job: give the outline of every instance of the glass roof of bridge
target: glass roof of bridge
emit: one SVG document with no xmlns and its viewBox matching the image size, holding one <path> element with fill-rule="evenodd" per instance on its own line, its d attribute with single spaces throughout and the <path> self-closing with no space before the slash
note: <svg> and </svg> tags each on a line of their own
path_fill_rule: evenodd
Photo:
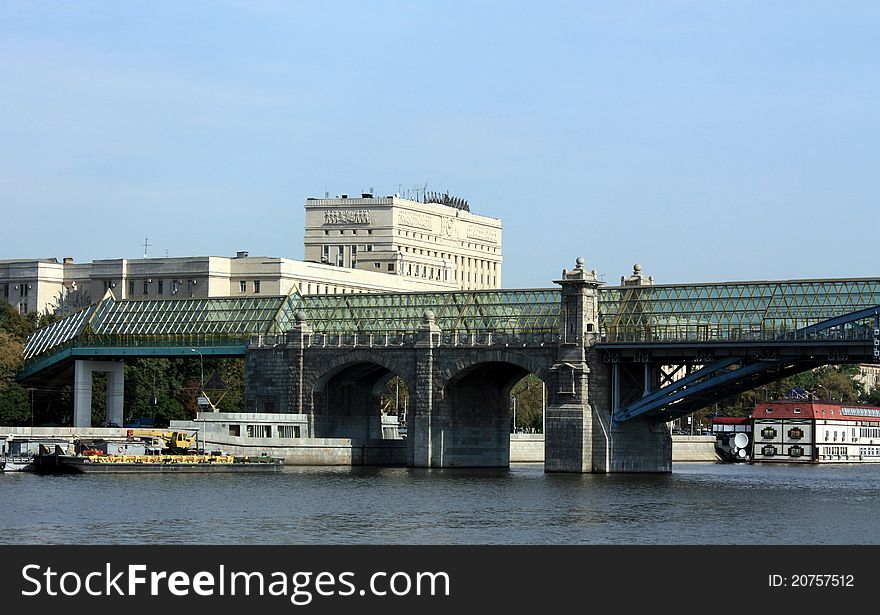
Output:
<svg viewBox="0 0 880 615">
<path fill-rule="evenodd" d="M 23 351 L 26 360 L 64 345 L 84 333 L 99 344 L 101 337 L 128 336 L 149 338 L 155 336 L 213 336 L 245 340 L 252 335 L 282 333 L 290 329 L 300 308 L 315 333 L 358 333 L 409 332 L 417 330 L 425 311 L 431 309 L 441 330 L 463 332 L 505 331 L 552 332 L 558 330 L 560 290 L 556 289 L 511 290 L 404 293 L 272 296 L 194 299 L 138 300 L 117 301 L 109 293 L 101 302 L 34 332 Z M 880 280 L 876 279 L 725 283 L 601 288 L 599 293 L 600 331 L 611 339 L 616 335 L 650 332 L 654 339 L 680 340 L 680 330 L 697 327 L 712 327 L 716 339 L 744 331 L 791 330 L 871 306 L 880 305 Z"/>
<path fill-rule="evenodd" d="M 440 328 L 449 331 L 483 332 L 489 329 L 499 331 L 554 331 L 557 327 L 560 291 L 553 289 L 540 290 L 468 291 L 441 293 L 357 294 L 313 295 L 304 298 L 295 293 L 288 296 L 164 300 L 116 300 L 109 294 L 97 305 L 45 327 L 32 335 L 25 348 L 25 359 L 30 358 L 59 346 L 82 334 L 88 334 L 96 340 L 113 336 L 151 337 L 166 336 L 224 336 L 245 339 L 256 334 L 279 334 L 292 328 L 296 312 L 302 309 L 312 330 L 319 333 L 351 333 L 408 332 L 417 330 L 426 310 L 433 310 Z"/>
<path fill-rule="evenodd" d="M 880 304 L 880 279 L 862 279 L 858 280 L 815 280 L 772 282 L 749 282 L 604 288 L 600 293 L 600 330 L 608 333 L 635 332 L 651 328 L 656 332 L 665 327 L 698 326 L 713 326 L 725 329 L 786 331 L 809 325 L 830 318 Z"/>
<path fill-rule="evenodd" d="M 425 293 L 310 295 L 304 298 L 302 307 L 307 315 L 307 321 L 315 332 L 340 333 L 401 331 L 405 332 L 416 331 L 427 309 L 434 312 L 438 326 L 445 331 L 479 332 L 488 331 L 554 331 L 558 329 L 559 289 L 532 289 L 527 290 L 469 291 Z"/>
</svg>

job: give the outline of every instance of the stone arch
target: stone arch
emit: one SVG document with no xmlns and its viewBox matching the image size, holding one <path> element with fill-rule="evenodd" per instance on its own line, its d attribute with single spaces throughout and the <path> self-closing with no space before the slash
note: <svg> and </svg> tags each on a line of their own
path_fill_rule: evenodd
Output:
<svg viewBox="0 0 880 615">
<path fill-rule="evenodd" d="M 414 361 L 404 361 L 404 357 L 390 356 L 390 352 L 378 352 L 366 349 L 346 350 L 320 361 L 320 370 L 316 371 L 309 383 L 310 389 L 325 386 L 327 381 L 331 379 L 341 371 L 355 364 L 366 363 L 378 365 L 390 372 L 397 374 L 406 381 L 407 385 L 412 388 L 414 379 L 413 366 Z"/>
<path fill-rule="evenodd" d="M 316 362 L 320 367 L 309 380 L 305 390 L 310 391 L 314 436 L 321 438 L 349 438 L 363 440 L 376 440 L 396 437 L 394 430 L 389 430 L 386 424 L 393 419 L 382 416 L 382 387 L 392 376 L 398 376 L 409 386 L 413 379 L 411 364 L 404 361 L 403 355 L 398 357 L 373 349 L 354 349 L 336 352 Z"/>
<path fill-rule="evenodd" d="M 550 369 L 554 362 L 554 356 L 550 354 L 531 355 L 505 350 L 498 349 L 481 352 L 477 355 L 470 353 L 449 362 L 440 372 L 440 385 L 444 389 L 448 383 L 457 379 L 483 364 L 490 363 L 504 363 L 521 368 L 527 372 L 534 374 L 546 383 L 551 375 Z"/>
<path fill-rule="evenodd" d="M 444 467 L 508 467 L 510 462 L 510 394 L 515 384 L 528 374 L 534 374 L 545 383 L 549 377 L 553 357 L 544 353 L 527 354 L 506 349 L 486 349 L 476 353 L 468 353 L 450 360 L 438 373 L 438 398 L 432 418 L 432 458 L 435 464 Z"/>
</svg>

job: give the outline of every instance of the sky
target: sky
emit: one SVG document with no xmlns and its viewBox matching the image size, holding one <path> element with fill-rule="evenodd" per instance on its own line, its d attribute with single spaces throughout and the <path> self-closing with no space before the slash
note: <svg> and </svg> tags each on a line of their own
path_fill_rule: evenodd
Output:
<svg viewBox="0 0 880 615">
<path fill-rule="evenodd" d="M 146 236 L 149 256 L 233 255 L 237 252 L 302 259 L 305 198 L 369 191 L 382 195 L 423 186 L 467 198 L 474 212 L 503 219 L 504 287 L 548 287 L 579 256 L 613 284 L 637 262 L 659 283 L 740 280 L 878 276 L 878 189 L 880 148 L 880 4 L 875 2 L 673 1 L 368 1 L 60 2 L 1 0 L 0 5 L 0 258 L 141 258 Z"/>
</svg>

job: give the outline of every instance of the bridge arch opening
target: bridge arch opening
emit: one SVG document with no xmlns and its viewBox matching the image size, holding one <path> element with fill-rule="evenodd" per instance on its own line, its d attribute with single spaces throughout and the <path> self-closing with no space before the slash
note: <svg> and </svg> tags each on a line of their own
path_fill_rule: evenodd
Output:
<svg viewBox="0 0 880 615">
<path fill-rule="evenodd" d="M 407 414 L 410 406 L 409 392 L 410 386 L 405 378 L 387 366 L 367 361 L 354 361 L 334 368 L 317 379 L 313 387 L 312 401 L 313 413 L 313 436 L 317 438 L 349 438 L 361 440 L 401 440 L 405 438 Z"/>
<path fill-rule="evenodd" d="M 501 360 L 473 364 L 451 376 L 445 383 L 432 437 L 435 463 L 443 467 L 508 467 L 511 459 L 511 435 L 513 431 L 538 433 L 543 423 L 544 382 L 540 373 L 535 373 L 523 365 Z M 542 444 L 536 444 L 532 448 L 543 449 Z"/>
</svg>

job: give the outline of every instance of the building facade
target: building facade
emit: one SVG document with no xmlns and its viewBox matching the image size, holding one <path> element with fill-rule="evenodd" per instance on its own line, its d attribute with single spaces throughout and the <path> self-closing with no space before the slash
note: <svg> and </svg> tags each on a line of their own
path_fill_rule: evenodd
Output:
<svg viewBox="0 0 880 615">
<path fill-rule="evenodd" d="M 64 286 L 64 263 L 60 263 L 55 259 L 32 259 L 30 260 L 0 260 L 0 299 L 12 305 L 22 314 L 39 313 L 47 311 Z"/>
<path fill-rule="evenodd" d="M 308 198 L 305 204 L 305 260 L 345 268 L 393 274 L 399 277 L 448 284 L 460 289 L 495 289 L 501 287 L 502 242 L 502 225 L 499 219 L 474 214 L 467 210 L 465 202 L 445 195 L 436 202 L 420 202 L 393 196 L 375 197 L 371 194 L 361 194 L 360 198 Z"/>
<path fill-rule="evenodd" d="M 108 259 L 76 264 L 70 257 L 60 262 L 54 259 L 10 260 L 0 262 L 0 297 L 24 314 L 52 311 L 63 301 L 74 308 L 98 302 L 109 289 L 119 299 L 170 299 L 265 295 L 285 295 L 295 290 L 304 295 L 322 294 L 432 291 L 455 290 L 454 284 L 433 279 L 388 275 L 367 270 L 347 268 L 283 258 L 254 256 L 241 252 L 235 257 L 206 256 L 138 259 Z"/>
<path fill-rule="evenodd" d="M 757 462 L 852 463 L 880 462 L 880 408 L 856 405 L 798 400 L 779 400 L 771 402 L 757 403 L 753 415 L 753 439 L 752 460 Z"/>
</svg>

